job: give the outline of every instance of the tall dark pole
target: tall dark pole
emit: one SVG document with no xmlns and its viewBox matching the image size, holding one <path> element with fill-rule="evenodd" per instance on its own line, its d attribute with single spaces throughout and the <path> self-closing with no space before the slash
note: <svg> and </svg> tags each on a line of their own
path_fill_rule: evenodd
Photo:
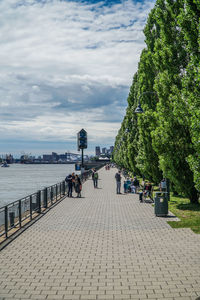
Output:
<svg viewBox="0 0 200 300">
<path fill-rule="evenodd" d="M 83 150 L 82 148 L 81 150 L 81 154 L 82 152 L 81 159 L 81 168 L 83 168 L 84 164 Z"/>
</svg>

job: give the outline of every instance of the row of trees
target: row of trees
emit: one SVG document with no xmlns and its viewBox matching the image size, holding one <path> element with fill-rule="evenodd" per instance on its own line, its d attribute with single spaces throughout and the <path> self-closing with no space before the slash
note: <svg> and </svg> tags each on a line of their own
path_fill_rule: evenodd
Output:
<svg viewBox="0 0 200 300">
<path fill-rule="evenodd" d="M 200 188 L 200 0 L 158 0 L 150 13 L 144 31 L 146 39 L 146 48 L 142 51 L 137 72 L 134 76 L 128 99 L 128 105 L 123 122 L 116 138 L 113 156 L 116 163 L 139 175 L 143 175 L 157 184 L 164 177 L 169 178 L 174 191 L 182 193 L 189 198 L 192 203 L 198 203 Z M 139 115 L 134 113 L 137 106 L 139 97 L 144 113 Z"/>
</svg>

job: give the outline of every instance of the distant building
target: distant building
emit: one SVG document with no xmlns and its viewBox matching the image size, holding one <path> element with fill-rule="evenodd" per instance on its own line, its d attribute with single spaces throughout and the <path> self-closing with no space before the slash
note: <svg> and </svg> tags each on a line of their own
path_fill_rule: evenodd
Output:
<svg viewBox="0 0 200 300">
<path fill-rule="evenodd" d="M 102 154 L 106 154 L 107 153 L 107 149 L 105 148 L 106 147 L 102 148 Z"/>
<path fill-rule="evenodd" d="M 43 161 L 52 161 L 53 159 L 52 155 L 50 154 L 44 154 L 43 157 Z"/>
<path fill-rule="evenodd" d="M 96 146 L 95 150 L 95 154 L 96 156 L 100 156 L 101 152 L 101 150 L 99 146 Z"/>
<path fill-rule="evenodd" d="M 110 153 L 112 153 L 114 149 L 114 146 L 110 146 Z"/>
<path fill-rule="evenodd" d="M 59 158 L 58 154 L 54 152 L 52 152 L 52 157 L 53 161 L 57 161 Z"/>
</svg>

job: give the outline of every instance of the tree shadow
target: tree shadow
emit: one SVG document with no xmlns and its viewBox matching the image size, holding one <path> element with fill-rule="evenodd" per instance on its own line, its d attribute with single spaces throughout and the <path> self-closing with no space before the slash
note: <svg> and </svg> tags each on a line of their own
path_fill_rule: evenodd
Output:
<svg viewBox="0 0 200 300">
<path fill-rule="evenodd" d="M 183 210 L 196 211 L 200 211 L 200 204 L 186 203 L 184 204 L 183 202 L 182 204 L 178 204 L 177 207 L 178 209 Z"/>
<path fill-rule="evenodd" d="M 179 195 L 171 195 L 175 198 L 185 198 L 185 196 L 181 195 L 177 194 Z"/>
</svg>

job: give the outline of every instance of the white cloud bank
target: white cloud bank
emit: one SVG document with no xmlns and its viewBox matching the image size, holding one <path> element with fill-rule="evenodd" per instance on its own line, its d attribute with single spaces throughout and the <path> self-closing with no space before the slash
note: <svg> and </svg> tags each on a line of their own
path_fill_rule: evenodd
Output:
<svg viewBox="0 0 200 300">
<path fill-rule="evenodd" d="M 94 4 L 79 2 L 55 0 L 40 1 L 36 0 L 0 0 L 0 133 L 2 140 L 10 142 L 14 140 L 24 140 L 44 142 L 49 141 L 66 142 L 75 139 L 76 134 L 81 128 L 85 128 L 88 132 L 91 142 L 95 144 L 112 144 L 125 112 L 126 100 L 133 75 L 136 71 L 140 53 L 144 46 L 144 39 L 143 30 L 148 13 L 154 5 L 154 1 L 137 2 L 129 0 L 109 6 L 103 6 L 102 2 Z M 12 152 L 12 148 L 7 150 Z"/>
</svg>

